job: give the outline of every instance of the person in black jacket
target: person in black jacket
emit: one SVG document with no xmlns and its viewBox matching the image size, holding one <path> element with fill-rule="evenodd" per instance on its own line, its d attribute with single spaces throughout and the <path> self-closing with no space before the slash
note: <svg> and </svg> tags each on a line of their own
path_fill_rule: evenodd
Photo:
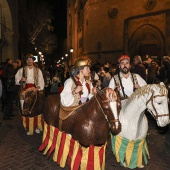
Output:
<svg viewBox="0 0 170 170">
<path fill-rule="evenodd" d="M 13 101 L 14 97 L 15 83 L 15 69 L 13 67 L 12 63 L 8 62 L 9 61 L 11 60 L 7 59 L 7 64 L 6 65 L 3 72 L 2 77 L 3 92 L 4 108 L 4 120 L 6 120 L 10 119 L 11 116 L 13 116 Z"/>
<path fill-rule="evenodd" d="M 146 74 L 146 68 L 143 64 L 142 61 L 141 56 L 138 55 L 134 57 L 133 60 L 133 65 L 131 69 L 131 72 L 134 73 L 139 74 L 146 82 L 146 77 L 147 79 Z"/>
</svg>

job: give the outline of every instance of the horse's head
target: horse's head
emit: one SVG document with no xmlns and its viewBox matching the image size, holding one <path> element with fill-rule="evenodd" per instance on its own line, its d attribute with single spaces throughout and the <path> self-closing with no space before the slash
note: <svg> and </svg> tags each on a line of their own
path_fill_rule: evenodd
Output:
<svg viewBox="0 0 170 170">
<path fill-rule="evenodd" d="M 32 112 L 32 110 L 34 106 L 37 99 L 37 93 L 35 89 L 36 88 L 30 88 L 22 92 L 22 98 L 24 101 L 22 104 L 21 108 L 23 116 L 24 115 L 30 115 Z"/>
<path fill-rule="evenodd" d="M 165 126 L 169 123 L 169 117 L 168 102 L 168 98 L 167 94 L 168 94 L 167 90 L 164 84 L 162 83 L 158 84 L 154 84 L 150 85 L 151 87 L 151 94 L 150 92 L 149 97 L 146 103 L 148 111 L 152 114 L 152 116 L 156 119 L 158 126 L 164 127 Z"/>
<path fill-rule="evenodd" d="M 121 125 L 119 120 L 119 116 L 121 107 L 121 102 L 119 96 L 118 94 L 117 96 L 117 92 L 110 88 L 106 88 L 101 91 L 98 91 L 98 95 L 100 99 L 101 102 L 100 103 L 101 107 L 106 118 L 110 125 L 111 131 L 114 135 L 120 133 L 121 129 Z"/>
</svg>

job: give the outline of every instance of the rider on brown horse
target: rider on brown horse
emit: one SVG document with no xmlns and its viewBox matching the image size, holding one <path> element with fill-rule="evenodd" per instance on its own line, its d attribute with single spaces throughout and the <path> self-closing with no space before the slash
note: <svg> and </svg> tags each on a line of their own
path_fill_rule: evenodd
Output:
<svg viewBox="0 0 170 170">
<path fill-rule="evenodd" d="M 34 117 L 35 115 L 29 111 L 29 116 L 25 111 L 24 113 L 24 109 L 25 95 L 22 95 L 30 91 L 29 88 L 33 88 L 35 92 L 36 91 L 43 91 L 44 87 L 44 81 L 42 73 L 40 69 L 35 67 L 34 67 L 33 63 L 34 64 L 35 57 L 31 54 L 27 54 L 26 56 L 26 60 L 27 66 L 24 67 L 18 70 L 17 74 L 16 72 L 15 80 L 17 85 L 21 85 L 22 87 L 21 95 L 20 96 L 21 110 L 21 114 L 23 118 L 23 125 L 24 123 L 25 118 L 26 120 L 26 122 L 33 120 Z M 29 127 L 25 128 L 28 130 L 27 135 L 29 135 L 33 133 L 32 130 L 30 132 L 30 123 L 32 122 L 29 122 Z M 38 128 L 36 128 L 35 131 L 36 133 L 40 133 L 40 129 Z M 32 117 L 32 119 L 30 119 L 30 117 Z M 27 120 L 28 117 L 28 119 L 30 120 Z M 41 114 L 40 112 L 39 114 Z M 34 123 L 35 125 L 35 122 Z"/>
<path fill-rule="evenodd" d="M 64 88 L 61 94 L 60 93 L 61 101 L 62 105 L 67 107 L 70 106 L 75 106 L 85 102 L 92 98 L 95 93 L 96 93 L 96 87 L 93 87 L 92 82 L 88 80 L 84 77 L 89 77 L 90 75 L 90 70 L 91 62 L 89 59 L 85 58 L 80 58 L 76 60 L 74 66 L 74 71 L 73 69 L 71 78 L 67 79 L 64 85 Z"/>
<path fill-rule="evenodd" d="M 120 99 L 117 94 L 117 92 L 110 88 L 106 88 L 102 90 L 100 90 L 93 86 L 91 82 L 84 77 L 89 76 L 90 70 L 89 68 L 90 64 L 90 60 L 81 58 L 75 61 L 75 69 L 71 78 L 67 79 L 64 85 L 64 89 L 61 94 L 51 95 L 47 97 L 44 103 L 43 111 L 44 123 L 43 140 L 42 144 L 39 149 L 40 151 L 44 150 L 44 154 L 48 154 L 51 155 L 53 151 L 53 156 L 54 154 L 53 160 L 62 167 L 64 167 L 67 159 L 68 158 L 69 169 L 104 169 L 105 159 L 105 154 L 106 142 L 108 138 L 110 130 L 114 134 L 118 134 L 121 130 L 121 125 L 119 121 L 120 103 Z"/>
</svg>

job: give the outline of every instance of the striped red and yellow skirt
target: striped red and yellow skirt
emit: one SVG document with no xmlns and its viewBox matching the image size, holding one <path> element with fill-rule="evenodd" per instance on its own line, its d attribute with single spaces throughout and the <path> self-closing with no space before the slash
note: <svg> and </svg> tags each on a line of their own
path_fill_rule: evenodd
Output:
<svg viewBox="0 0 170 170">
<path fill-rule="evenodd" d="M 44 151 L 42 154 L 50 156 L 53 152 L 53 161 L 60 165 L 60 167 L 64 168 L 67 160 L 68 158 L 68 166 L 70 170 L 79 170 L 77 169 L 84 170 L 104 170 L 105 168 L 105 154 L 106 144 L 101 146 L 90 146 L 86 148 L 81 146 L 78 142 L 78 141 L 74 140 L 70 135 L 63 132 L 59 131 L 59 129 L 53 126 L 49 125 L 44 122 L 44 127 L 42 144 L 39 148 L 39 151 Z"/>
<path fill-rule="evenodd" d="M 35 116 L 34 117 L 22 116 L 22 122 L 25 129 L 26 130 L 30 132 L 30 135 L 34 135 L 33 134 L 36 128 L 40 129 L 40 131 L 43 131 L 44 122 L 42 114 Z"/>
</svg>

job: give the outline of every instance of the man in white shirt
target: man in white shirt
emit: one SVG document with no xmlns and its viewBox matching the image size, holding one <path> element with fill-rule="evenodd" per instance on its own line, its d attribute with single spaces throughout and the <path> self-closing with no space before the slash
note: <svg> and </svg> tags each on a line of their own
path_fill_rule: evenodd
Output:
<svg viewBox="0 0 170 170">
<path fill-rule="evenodd" d="M 147 84 L 146 81 L 137 74 L 132 74 L 130 71 L 131 66 L 130 65 L 130 57 L 126 55 L 122 55 L 118 60 L 119 66 L 119 73 L 113 77 L 112 78 L 109 84 L 109 87 L 113 89 L 115 89 L 116 86 L 118 86 L 120 94 L 122 98 L 126 98 L 130 96 L 135 90 L 136 89 L 143 86 Z"/>
<path fill-rule="evenodd" d="M 42 71 L 38 68 L 33 66 L 35 58 L 32 54 L 27 54 L 26 57 L 26 62 L 27 66 L 24 67 L 19 69 L 15 76 L 15 81 L 16 85 L 22 85 L 23 90 L 27 90 L 27 89 L 35 87 L 35 91 L 39 90 L 38 91 L 40 95 L 41 94 L 43 95 L 42 91 L 44 88 L 44 81 Z M 40 131 L 39 127 L 43 125 L 39 125 L 41 121 L 38 121 L 37 126 L 38 127 L 34 127 L 34 123 L 37 122 L 37 119 L 42 119 L 42 113 L 37 113 L 40 115 L 33 115 L 33 117 L 29 115 L 24 115 L 22 112 L 23 112 L 24 100 L 25 102 L 24 98 L 21 97 L 20 99 L 21 107 L 21 113 L 23 118 L 23 125 L 27 125 L 25 126 L 24 126 L 27 131 L 28 129 L 27 135 L 31 135 L 33 134 L 33 130 L 35 130 L 36 133 L 40 133 Z M 27 122 L 26 120 L 27 117 Z M 29 124 L 28 122 L 29 119 Z"/>
<path fill-rule="evenodd" d="M 16 72 L 15 79 L 16 85 L 19 85 L 24 83 L 25 85 L 25 89 L 29 88 L 30 87 L 36 87 L 37 90 L 43 90 L 44 88 L 44 81 L 43 77 L 42 72 L 39 68 L 34 67 L 34 65 L 33 64 L 35 59 L 33 55 L 31 54 L 27 54 L 26 56 L 26 60 L 27 66 L 23 68 L 20 68 L 17 73 Z"/>
</svg>

